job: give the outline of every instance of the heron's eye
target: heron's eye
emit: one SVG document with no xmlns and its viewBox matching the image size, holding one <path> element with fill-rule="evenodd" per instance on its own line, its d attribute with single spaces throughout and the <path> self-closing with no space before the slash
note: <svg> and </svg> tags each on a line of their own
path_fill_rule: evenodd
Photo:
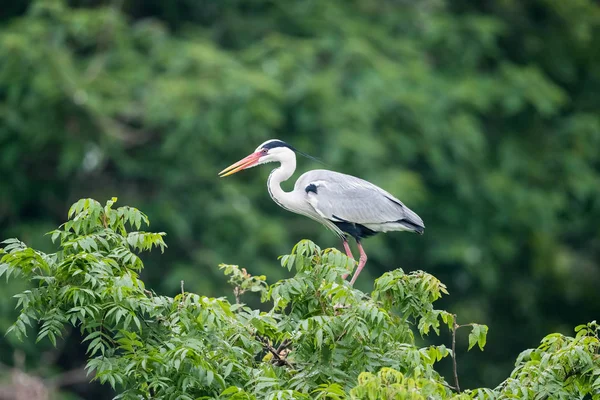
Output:
<svg viewBox="0 0 600 400">
<path fill-rule="evenodd" d="M 267 154 L 268 153 L 268 149 L 263 148 L 261 151 L 262 154 Z"/>
</svg>

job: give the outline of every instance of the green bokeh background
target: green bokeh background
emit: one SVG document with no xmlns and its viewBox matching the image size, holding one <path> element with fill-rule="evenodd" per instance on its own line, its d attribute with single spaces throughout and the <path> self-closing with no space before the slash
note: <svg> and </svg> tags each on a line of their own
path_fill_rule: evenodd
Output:
<svg viewBox="0 0 600 400">
<path fill-rule="evenodd" d="M 158 293 L 174 295 L 183 279 L 188 290 L 211 296 L 231 294 L 217 266 L 220 262 L 238 264 L 272 282 L 288 275 L 276 260 L 302 238 L 309 238 L 323 247 L 340 246 L 336 237 L 314 222 L 281 209 L 267 196 L 266 181 L 270 168 L 265 166 L 219 180 L 217 172 L 251 152 L 266 139 L 279 138 L 324 161 L 328 168 L 367 179 L 396 195 L 423 218 L 427 227 L 424 237 L 399 232 L 378 236 L 364 242 L 370 259 L 356 286 L 369 291 L 374 278 L 391 269 L 426 270 L 446 283 L 451 294 L 439 306 L 459 315 L 459 322 L 482 322 L 490 327 L 486 352 L 466 351 L 466 335 L 458 340 L 461 387 L 495 386 L 508 376 L 518 352 L 537 345 L 542 336 L 555 331 L 570 333 L 574 326 L 600 317 L 600 5 L 592 0 L 509 0 L 487 1 L 433 0 L 296 0 L 145 0 L 97 1 L 25 0 L 3 5 L 0 14 L 0 238 L 18 237 L 31 246 L 50 252 L 54 248 L 45 233 L 65 220 L 68 206 L 80 197 L 93 197 L 102 202 L 112 196 L 147 213 L 153 230 L 167 232 L 168 251 L 145 258 L 144 281 Z M 24 369 L 45 379 L 80 367 L 86 358 L 75 331 L 54 351 L 48 344 L 18 343 L 12 336 L 0 337 L 0 386 L 10 380 L 8 367 L 24 358 Z M 0 284 L 0 330 L 5 331 L 14 318 L 12 295 L 25 286 Z M 81 383 L 65 386 L 61 397 L 96 399 L 112 395 L 106 388 Z M 299 172 L 324 166 L 300 157 Z M 450 363 L 446 359 L 439 367 L 449 377 Z M 449 344 L 447 336 L 429 339 Z"/>
</svg>

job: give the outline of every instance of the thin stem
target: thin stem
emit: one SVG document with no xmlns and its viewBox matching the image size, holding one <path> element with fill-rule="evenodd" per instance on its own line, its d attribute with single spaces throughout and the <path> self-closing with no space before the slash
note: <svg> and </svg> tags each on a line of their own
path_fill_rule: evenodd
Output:
<svg viewBox="0 0 600 400">
<path fill-rule="evenodd" d="M 181 289 L 181 299 L 179 304 L 178 307 L 180 310 L 184 305 L 185 297 L 184 284 L 184 280 L 182 280 L 180 281 Z"/>
<path fill-rule="evenodd" d="M 453 386 L 446 383 L 442 382 L 442 385 L 454 391 L 458 390 L 457 389 L 457 388 Z"/>
<path fill-rule="evenodd" d="M 240 290 L 238 286 L 236 286 L 233 291 L 235 298 L 237 306 L 238 305 L 240 304 Z"/>
<path fill-rule="evenodd" d="M 453 314 L 453 318 L 454 318 L 453 322 L 452 339 L 452 346 L 453 366 L 453 370 L 456 390 L 459 394 L 461 392 L 459 384 L 457 369 L 456 350 L 456 330 L 460 327 L 456 322 L 457 317 L 456 314 Z"/>
</svg>

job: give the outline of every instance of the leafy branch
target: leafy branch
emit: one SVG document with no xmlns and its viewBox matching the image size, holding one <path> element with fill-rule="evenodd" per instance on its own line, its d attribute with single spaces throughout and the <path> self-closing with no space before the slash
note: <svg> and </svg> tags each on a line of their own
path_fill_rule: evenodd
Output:
<svg viewBox="0 0 600 400">
<path fill-rule="evenodd" d="M 244 267 L 240 269 L 237 265 L 219 264 L 219 268 L 224 270 L 224 274 L 230 276 L 228 283 L 234 287 L 233 291 L 236 302 L 237 305 L 241 304 L 241 296 L 248 291 L 253 292 L 260 292 L 264 293 L 267 289 L 266 278 L 264 275 L 258 276 L 251 276 Z"/>
<path fill-rule="evenodd" d="M 481 351 L 483 351 L 487 338 L 488 327 L 484 325 L 472 323 L 460 325 L 456 323 L 457 318 L 457 314 L 452 314 L 451 324 L 452 328 L 452 343 L 453 373 L 455 385 L 453 389 L 460 393 L 461 392 L 458 375 L 457 367 L 456 344 L 456 330 L 470 325 L 473 329 L 469 335 L 469 344 L 468 351 L 477 343 Z"/>
</svg>

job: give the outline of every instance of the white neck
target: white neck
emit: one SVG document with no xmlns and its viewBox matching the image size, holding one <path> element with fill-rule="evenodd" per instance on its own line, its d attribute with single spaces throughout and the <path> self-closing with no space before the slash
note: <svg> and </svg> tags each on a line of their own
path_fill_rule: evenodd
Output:
<svg viewBox="0 0 600 400">
<path fill-rule="evenodd" d="M 294 204 L 295 204 L 293 192 L 285 192 L 281 187 L 281 183 L 289 179 L 295 171 L 296 167 L 296 159 L 294 153 L 290 151 L 291 155 L 292 156 L 284 157 L 276 161 L 280 161 L 280 166 L 272 171 L 267 182 L 268 190 L 271 197 L 277 204 L 286 209 L 291 210 L 295 210 Z"/>
</svg>

